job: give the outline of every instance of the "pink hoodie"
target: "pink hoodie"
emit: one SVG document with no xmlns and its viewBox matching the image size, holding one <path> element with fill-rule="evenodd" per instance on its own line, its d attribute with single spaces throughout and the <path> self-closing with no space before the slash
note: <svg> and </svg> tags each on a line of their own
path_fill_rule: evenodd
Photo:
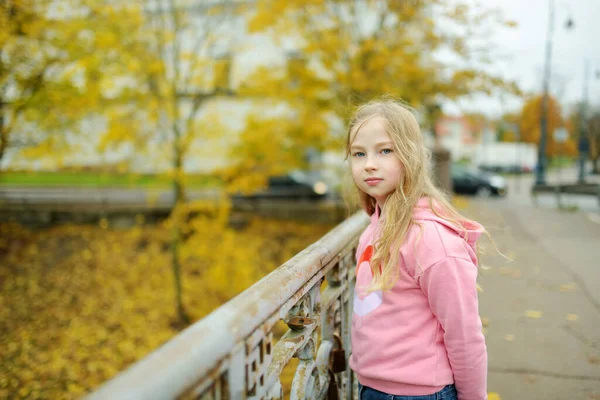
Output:
<svg viewBox="0 0 600 400">
<path fill-rule="evenodd" d="M 486 400 L 487 352 L 479 316 L 476 285 L 477 265 L 475 242 L 484 229 L 478 224 L 470 224 L 464 232 L 458 231 L 446 221 L 438 217 L 430 210 L 427 198 L 422 198 L 414 209 L 413 219 L 415 223 L 409 231 L 400 252 L 400 277 L 391 291 L 366 293 L 364 289 L 372 279 L 370 261 L 379 221 L 379 208 L 371 217 L 371 222 L 362 235 L 357 250 L 357 278 L 353 307 L 352 336 L 350 364 L 361 384 L 389 394 L 414 396 L 431 394 L 454 382 L 460 400 Z"/>
</svg>

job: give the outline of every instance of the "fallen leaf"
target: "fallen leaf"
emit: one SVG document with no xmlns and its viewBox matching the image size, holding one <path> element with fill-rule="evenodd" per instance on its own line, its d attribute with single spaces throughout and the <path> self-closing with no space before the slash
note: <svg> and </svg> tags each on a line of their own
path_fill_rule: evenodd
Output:
<svg viewBox="0 0 600 400">
<path fill-rule="evenodd" d="M 462 209 L 468 207 L 469 203 L 468 199 L 462 196 L 456 196 L 452 198 L 452 202 L 454 206 L 460 209 Z"/>
<path fill-rule="evenodd" d="M 574 283 L 570 283 L 568 284 L 564 284 L 560 286 L 560 290 L 561 292 L 565 292 L 572 291 L 577 289 L 577 285 Z"/>
<path fill-rule="evenodd" d="M 591 364 L 596 365 L 600 364 L 600 357 L 593 355 L 588 357 L 588 362 Z"/>
<path fill-rule="evenodd" d="M 511 342 L 515 340 L 515 335 L 511 334 L 506 334 L 504 338 L 506 339 L 504 340 Z"/>
<path fill-rule="evenodd" d="M 488 395 L 488 400 L 501 400 L 501 398 L 499 394 L 495 392 L 489 392 Z"/>
<path fill-rule="evenodd" d="M 485 317 L 483 318 L 481 318 L 482 326 L 484 327 L 488 327 L 489 325 L 489 318 Z"/>
<path fill-rule="evenodd" d="M 537 378 L 535 376 L 531 375 L 526 375 L 525 378 L 526 382 L 531 384 L 536 382 L 537 380 Z"/>
<path fill-rule="evenodd" d="M 575 321 L 579 320 L 579 315 L 575 314 L 567 314 L 566 316 L 566 320 L 569 321 Z"/>
<path fill-rule="evenodd" d="M 542 311 L 534 310 L 526 310 L 525 312 L 525 316 L 532 319 L 539 319 L 542 317 L 543 313 Z"/>
</svg>

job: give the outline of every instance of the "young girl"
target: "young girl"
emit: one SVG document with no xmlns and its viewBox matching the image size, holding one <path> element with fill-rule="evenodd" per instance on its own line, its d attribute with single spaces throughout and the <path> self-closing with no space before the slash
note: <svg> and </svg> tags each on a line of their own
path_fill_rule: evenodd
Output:
<svg viewBox="0 0 600 400">
<path fill-rule="evenodd" d="M 434 185 L 429 175 L 429 153 L 424 144 L 418 124 L 411 110 L 398 102 L 386 100 L 365 104 L 358 109 L 348 128 L 347 149 L 353 179 L 358 191 L 362 206 L 371 218 L 371 222 L 360 238 L 358 248 L 350 365 L 359 380 L 359 399 L 444 399 L 477 400 L 486 399 L 487 353 L 479 315 L 476 284 L 477 268 L 475 242 L 484 230 L 480 225 L 461 216 Z"/>
</svg>

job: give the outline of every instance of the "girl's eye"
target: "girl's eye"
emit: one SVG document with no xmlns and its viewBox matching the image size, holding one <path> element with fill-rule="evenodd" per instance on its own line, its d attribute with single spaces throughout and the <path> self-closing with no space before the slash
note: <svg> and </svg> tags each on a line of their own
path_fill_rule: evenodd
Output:
<svg viewBox="0 0 600 400">
<path fill-rule="evenodd" d="M 383 149 L 382 152 L 384 154 L 389 154 L 393 152 L 392 149 Z"/>
<path fill-rule="evenodd" d="M 356 157 L 360 157 L 364 156 L 364 153 L 362 152 L 355 152 L 354 155 Z"/>
</svg>

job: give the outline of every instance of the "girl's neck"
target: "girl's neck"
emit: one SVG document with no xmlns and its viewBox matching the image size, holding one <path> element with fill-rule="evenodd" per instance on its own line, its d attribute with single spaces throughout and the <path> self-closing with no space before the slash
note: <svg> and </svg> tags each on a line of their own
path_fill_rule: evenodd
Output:
<svg viewBox="0 0 600 400">
<path fill-rule="evenodd" d="M 378 214 L 378 219 L 381 220 L 382 220 L 384 216 L 384 212 L 385 208 L 384 209 L 385 202 L 384 204 L 376 203 L 376 209 L 377 207 L 379 211 Z"/>
</svg>

